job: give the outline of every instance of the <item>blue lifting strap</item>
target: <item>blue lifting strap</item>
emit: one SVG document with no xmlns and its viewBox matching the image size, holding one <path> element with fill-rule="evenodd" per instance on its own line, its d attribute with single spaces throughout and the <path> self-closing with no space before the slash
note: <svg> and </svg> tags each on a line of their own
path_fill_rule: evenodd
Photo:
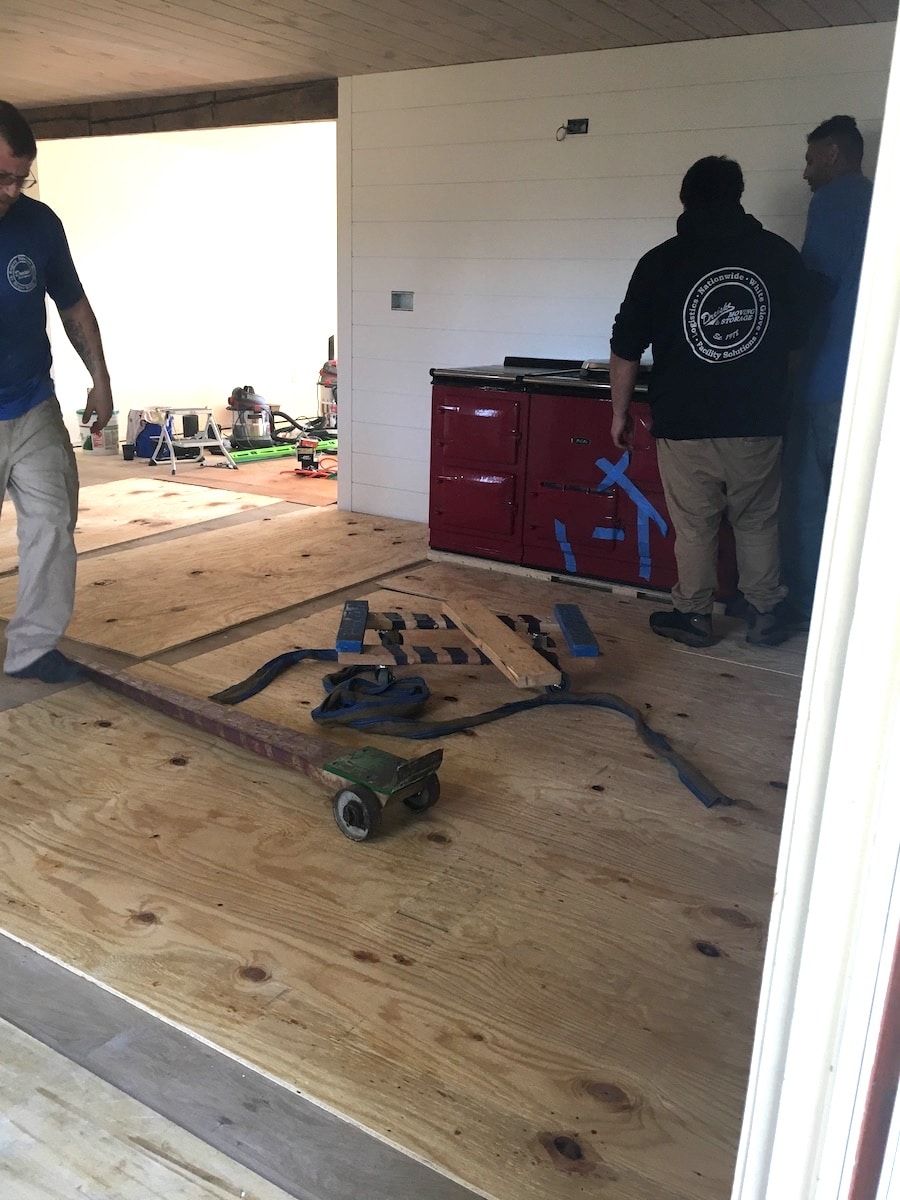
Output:
<svg viewBox="0 0 900 1200">
<path fill-rule="evenodd" d="M 323 678 L 326 698 L 310 715 L 319 724 L 339 724 L 373 733 L 420 740 L 447 736 L 536 708 L 570 706 L 600 707 L 616 711 L 631 719 L 641 740 L 655 755 L 673 766 L 685 787 L 707 807 L 731 803 L 730 798 L 715 787 L 705 775 L 672 748 L 666 738 L 648 725 L 639 709 L 620 696 L 610 693 L 571 693 L 567 691 L 550 691 L 502 705 L 486 712 L 445 721 L 415 720 L 431 695 L 425 680 L 417 676 L 397 678 L 388 668 L 354 664 Z M 209 697 L 226 704 L 236 704 L 260 691 L 287 667 L 306 658 L 336 662 L 337 650 L 293 650 L 270 660 L 245 680 Z"/>
</svg>

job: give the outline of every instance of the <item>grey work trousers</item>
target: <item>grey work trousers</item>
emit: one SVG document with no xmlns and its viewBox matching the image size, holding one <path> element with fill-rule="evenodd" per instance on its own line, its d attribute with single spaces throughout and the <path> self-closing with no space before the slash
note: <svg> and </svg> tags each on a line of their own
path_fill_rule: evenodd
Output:
<svg viewBox="0 0 900 1200">
<path fill-rule="evenodd" d="M 78 510 L 78 472 L 71 441 L 55 397 L 51 397 L 21 417 L 0 421 L 0 505 L 7 491 L 16 511 L 19 561 L 17 605 L 6 631 L 5 672 L 21 670 L 55 647 L 68 626 L 74 607 L 76 564 L 74 533 Z"/>
<path fill-rule="evenodd" d="M 679 579 L 672 591 L 673 606 L 686 613 L 710 613 L 717 588 L 718 537 L 721 519 L 726 516 L 734 532 L 740 589 L 748 602 L 761 612 L 770 612 L 788 593 L 780 581 L 778 513 L 781 481 L 780 470 L 782 440 L 779 436 L 685 440 L 657 439 L 658 462 L 667 505 L 675 532 L 675 556 Z"/>
</svg>

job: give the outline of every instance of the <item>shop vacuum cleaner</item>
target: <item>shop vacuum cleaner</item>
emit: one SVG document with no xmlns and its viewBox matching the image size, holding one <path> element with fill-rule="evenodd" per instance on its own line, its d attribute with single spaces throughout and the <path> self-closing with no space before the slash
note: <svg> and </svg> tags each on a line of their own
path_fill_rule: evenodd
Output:
<svg viewBox="0 0 900 1200">
<path fill-rule="evenodd" d="M 228 409 L 232 422 L 229 438 L 232 451 L 250 451 L 277 450 L 294 453 L 298 438 L 306 435 L 306 426 L 281 411 L 275 410 L 249 385 L 234 388 L 228 401 Z"/>
</svg>

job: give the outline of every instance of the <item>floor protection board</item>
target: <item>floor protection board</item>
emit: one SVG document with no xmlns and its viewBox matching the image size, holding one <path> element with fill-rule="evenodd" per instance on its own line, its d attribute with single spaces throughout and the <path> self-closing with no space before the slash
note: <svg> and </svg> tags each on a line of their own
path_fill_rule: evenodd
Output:
<svg viewBox="0 0 900 1200">
<path fill-rule="evenodd" d="M 125 549 L 79 563 L 74 617 L 66 633 L 69 639 L 142 657 L 295 605 L 322 593 L 368 579 L 380 570 L 392 570 L 422 560 L 426 554 L 426 527 L 417 523 L 355 514 L 329 507 L 303 509 L 216 530 L 196 533 L 189 540 L 177 539 Z M 0 617 L 10 618 L 15 605 L 16 579 L 0 580 Z"/>
<path fill-rule="evenodd" d="M 81 487 L 78 523 L 75 530 L 76 549 L 81 553 L 143 538 L 169 530 L 184 529 L 218 518 L 269 506 L 278 502 L 277 498 L 233 492 L 221 493 L 178 488 L 156 478 L 126 479 Z M 7 495 L 0 518 L 0 574 L 16 569 L 18 565 L 17 529 L 16 511 L 11 500 Z"/>
<path fill-rule="evenodd" d="M 6 929 L 493 1200 L 718 1200 L 730 1187 L 741 1123 L 799 683 L 797 651 L 746 647 L 741 625 L 723 618 L 717 654 L 688 652 L 649 633 L 646 601 L 580 590 L 575 598 L 602 647 L 599 660 L 566 660 L 573 694 L 610 690 L 640 707 L 648 721 L 733 797 L 734 804 L 706 809 L 638 738 L 626 716 L 590 707 L 534 710 L 448 738 L 413 742 L 315 726 L 308 713 L 322 699 L 322 662 L 293 666 L 241 709 L 350 748 L 373 744 L 408 758 L 442 745 L 441 798 L 422 815 L 388 802 L 380 837 L 357 845 L 342 837 L 331 818 L 329 793 L 311 780 L 86 684 L 0 715 L 0 784 L 13 799 L 0 811 L 0 902 Z M 431 609 L 440 595 L 476 596 L 497 611 L 547 616 L 574 594 L 560 585 L 430 564 L 390 573 L 360 595 L 374 611 Z M 287 648 L 333 646 L 342 608 L 337 606 L 170 667 L 141 663 L 133 671 L 201 696 L 235 682 Z M 428 718 L 481 712 L 519 696 L 495 667 L 417 667 L 429 685 Z"/>
</svg>

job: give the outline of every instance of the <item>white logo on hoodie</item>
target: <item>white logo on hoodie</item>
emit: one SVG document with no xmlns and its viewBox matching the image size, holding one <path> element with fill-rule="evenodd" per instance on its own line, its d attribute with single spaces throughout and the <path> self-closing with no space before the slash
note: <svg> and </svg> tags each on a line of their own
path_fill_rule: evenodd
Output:
<svg viewBox="0 0 900 1200">
<path fill-rule="evenodd" d="M 736 266 L 709 272 L 699 279 L 688 294 L 683 311 L 683 327 L 685 336 L 694 354 L 708 363 L 730 362 L 753 352 L 766 334 L 770 316 L 769 294 L 765 284 L 756 273 Z"/>
</svg>

